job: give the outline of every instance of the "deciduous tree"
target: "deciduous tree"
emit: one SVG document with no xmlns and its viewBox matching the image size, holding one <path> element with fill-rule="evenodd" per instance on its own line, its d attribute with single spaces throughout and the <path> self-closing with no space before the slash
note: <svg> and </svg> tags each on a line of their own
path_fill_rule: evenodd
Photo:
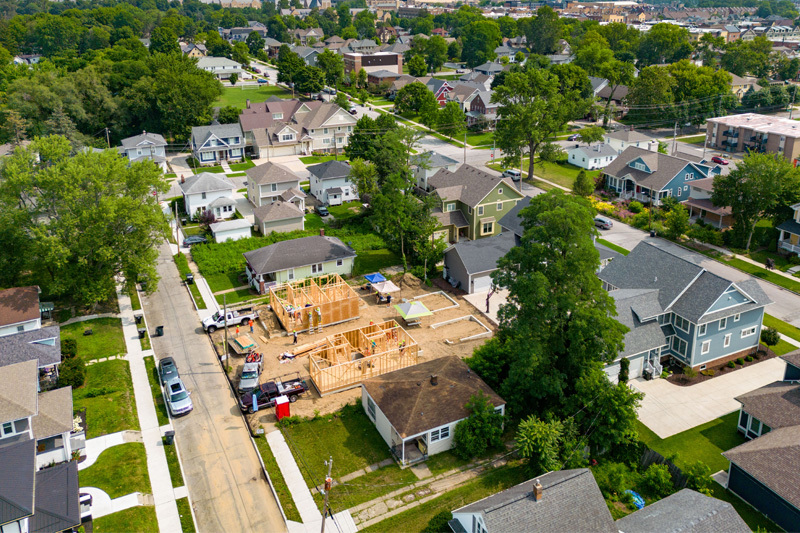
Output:
<svg viewBox="0 0 800 533">
<path fill-rule="evenodd" d="M 426 41 L 425 52 L 425 61 L 430 72 L 434 73 L 439 71 L 443 66 L 447 59 L 447 55 L 448 45 L 444 38 L 435 34 Z"/>
<path fill-rule="evenodd" d="M 496 56 L 495 49 L 502 42 L 502 38 L 499 26 L 496 22 L 489 20 L 479 20 L 469 24 L 462 37 L 462 43 L 461 60 L 466 62 L 467 67 L 472 68 L 488 61 L 493 60 Z"/>
<path fill-rule="evenodd" d="M 428 67 L 425 61 L 422 56 L 418 55 L 414 55 L 407 63 L 410 76 L 421 77 L 426 75 L 428 71 Z"/>
<path fill-rule="evenodd" d="M 466 129 L 466 116 L 460 105 L 456 102 L 450 100 L 441 110 L 439 114 L 439 131 L 451 138 L 460 134 Z"/>
<path fill-rule="evenodd" d="M 470 398 L 464 407 L 469 413 L 468 417 L 456 425 L 453 438 L 453 451 L 463 459 L 471 459 L 482 455 L 488 450 L 502 445 L 503 420 L 502 415 L 494 411 L 494 407 L 485 394 L 481 392 Z"/>
<path fill-rule="evenodd" d="M 324 49 L 317 57 L 317 66 L 324 72 L 326 83 L 334 88 L 344 76 L 344 65 L 342 56 L 328 49 Z"/>
<path fill-rule="evenodd" d="M 248 48 L 249 52 L 252 56 L 257 56 L 260 52 L 264 50 L 265 42 L 264 38 L 262 37 L 260 33 L 256 31 L 252 31 L 247 37 L 245 42 Z"/>
<path fill-rule="evenodd" d="M 576 178 L 573 188 L 573 192 L 577 195 L 585 197 L 589 196 L 594 192 L 595 186 L 593 181 L 583 169 L 581 169 Z"/>
</svg>

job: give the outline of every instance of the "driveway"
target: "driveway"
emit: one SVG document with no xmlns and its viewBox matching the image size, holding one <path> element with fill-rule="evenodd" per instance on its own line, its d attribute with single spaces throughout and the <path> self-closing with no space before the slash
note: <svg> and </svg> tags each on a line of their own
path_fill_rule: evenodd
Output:
<svg viewBox="0 0 800 533">
<path fill-rule="evenodd" d="M 259 458 L 250 441 L 250 437 L 233 395 L 208 338 L 203 334 L 198 316 L 193 310 L 191 301 L 177 274 L 168 244 L 161 245 L 157 268 L 161 279 L 157 292 L 143 300 L 152 334 L 157 325 L 165 325 L 165 336 L 152 338 L 152 345 L 158 357 L 172 356 L 176 361 L 180 374 L 192 396 L 195 410 L 186 416 L 173 420 L 187 487 L 194 507 L 197 530 L 201 532 L 236 531 L 286 531 L 286 526 L 272 492 L 262 473 Z"/>
<path fill-rule="evenodd" d="M 687 430 L 715 419 L 739 409 L 741 405 L 733 398 L 783 378 L 785 363 L 778 357 L 754 365 L 721 375 L 695 385 L 684 387 L 673 384 L 663 379 L 648 381 L 641 379 L 631 381 L 630 386 L 646 394 L 638 411 L 638 419 L 662 439 Z"/>
</svg>

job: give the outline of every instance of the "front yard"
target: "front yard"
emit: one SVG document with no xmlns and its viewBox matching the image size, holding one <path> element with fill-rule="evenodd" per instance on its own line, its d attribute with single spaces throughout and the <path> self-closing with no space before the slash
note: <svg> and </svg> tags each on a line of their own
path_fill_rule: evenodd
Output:
<svg viewBox="0 0 800 533">
<path fill-rule="evenodd" d="M 93 519 L 93 532 L 98 533 L 158 533 L 159 531 L 155 507 L 151 506 L 137 506 L 99 518 Z"/>
<path fill-rule="evenodd" d="M 88 361 L 126 353 L 126 347 L 120 318 L 98 318 L 91 320 L 69 324 L 60 328 L 62 341 L 66 339 L 74 339 L 77 343 L 77 355 Z M 91 335 L 84 335 L 84 332 L 89 329 L 93 330 Z"/>
<path fill-rule="evenodd" d="M 573 186 L 578 174 L 582 169 L 565 161 L 554 163 L 544 163 L 536 161 L 533 181 L 538 186 L 546 190 L 554 187 L 546 183 L 537 182 L 536 178 L 540 178 L 547 181 L 561 186 L 571 190 Z M 488 167 L 501 172 L 507 168 L 499 163 L 489 163 Z M 522 172 L 523 178 L 527 178 L 528 162 L 528 158 L 524 158 L 522 164 Z M 595 179 L 601 172 L 596 170 L 586 172 L 591 179 Z"/>
<path fill-rule="evenodd" d="M 130 442 L 109 448 L 102 452 L 95 463 L 91 466 L 79 472 L 80 485 L 86 487 L 94 487 L 105 491 L 112 500 L 135 492 L 150 494 L 151 490 L 145 449 L 143 444 L 138 442 Z"/>
<path fill-rule="evenodd" d="M 87 425 L 87 439 L 113 433 L 124 430 L 139 430 L 139 424 L 133 392 L 129 363 L 124 360 L 118 359 L 94 364 L 86 367 L 86 381 L 83 387 L 73 390 L 73 403 L 75 411 L 86 407 Z"/>
<path fill-rule="evenodd" d="M 224 86 L 222 96 L 212 105 L 220 107 L 232 106 L 244 109 L 248 99 L 253 103 L 258 103 L 263 102 L 272 96 L 277 96 L 280 98 L 288 99 L 292 98 L 291 92 L 277 86 L 264 84 L 259 86 Z"/>
<path fill-rule="evenodd" d="M 321 163 L 336 159 L 338 158 L 334 155 L 312 156 L 304 156 L 299 158 L 302 163 L 306 165 L 312 165 Z M 345 156 L 342 156 L 342 160 L 344 160 Z"/>
</svg>

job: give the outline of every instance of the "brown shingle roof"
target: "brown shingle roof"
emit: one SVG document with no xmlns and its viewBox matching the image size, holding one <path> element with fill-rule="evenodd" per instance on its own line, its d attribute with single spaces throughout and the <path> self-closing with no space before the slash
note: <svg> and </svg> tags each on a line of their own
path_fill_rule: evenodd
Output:
<svg viewBox="0 0 800 533">
<path fill-rule="evenodd" d="M 294 182 L 299 182 L 301 179 L 285 166 L 271 162 L 267 162 L 250 168 L 245 171 L 249 179 L 252 179 L 256 184 L 261 185 L 273 183 Z"/>
<path fill-rule="evenodd" d="M 465 419 L 468 415 L 464 406 L 472 396 L 481 391 L 489 397 L 489 401 L 496 407 L 505 404 L 504 400 L 499 396 L 457 356 L 448 356 L 412 366 L 364 381 L 363 386 L 392 425 L 403 438 L 409 437 L 443 425 Z M 437 375 L 437 385 L 431 385 L 431 375 Z"/>
<path fill-rule="evenodd" d="M 293 204 L 280 200 L 259 207 L 254 210 L 254 216 L 259 223 L 276 221 L 302 217 L 304 216 L 303 212 Z"/>
<path fill-rule="evenodd" d="M 36 319 L 40 317 L 39 300 L 39 296 L 38 287 L 34 286 L 16 287 L 0 291 L 0 326 L 4 326 Z"/>
<path fill-rule="evenodd" d="M 745 411 L 773 429 L 796 425 L 800 425 L 800 384 L 778 381 L 759 388 L 734 398 L 742 404 Z"/>
<path fill-rule="evenodd" d="M 32 420 L 33 437 L 38 440 L 71 431 L 73 427 L 73 400 L 71 387 L 64 387 L 41 393 L 38 397 L 38 414 Z"/>
<path fill-rule="evenodd" d="M 0 368 L 0 418 L 0 423 L 12 421 L 35 415 L 37 411 L 37 397 L 38 365 L 36 360 L 27 361 L 6 366 Z"/>
</svg>

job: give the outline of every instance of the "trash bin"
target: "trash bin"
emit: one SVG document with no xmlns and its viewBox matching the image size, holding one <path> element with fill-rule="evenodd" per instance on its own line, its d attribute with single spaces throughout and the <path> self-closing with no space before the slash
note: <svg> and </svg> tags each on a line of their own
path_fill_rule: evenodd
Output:
<svg viewBox="0 0 800 533">
<path fill-rule="evenodd" d="M 653 378 L 652 372 L 650 370 L 646 370 L 643 372 L 643 376 L 646 381 L 652 380 Z"/>
<path fill-rule="evenodd" d="M 164 332 L 164 326 L 162 325 L 156 327 L 155 335 L 158 336 L 163 336 Z"/>
<path fill-rule="evenodd" d="M 146 330 L 145 328 L 138 328 L 137 332 L 138 330 L 139 339 L 143 339 L 145 338 Z"/>
<path fill-rule="evenodd" d="M 655 229 L 651 229 L 650 232 L 650 237 L 656 237 L 656 231 Z"/>
<path fill-rule="evenodd" d="M 174 444 L 174 440 L 175 432 L 171 430 L 165 432 L 164 437 L 164 441 L 166 445 L 172 445 Z"/>
<path fill-rule="evenodd" d="M 186 276 L 186 280 L 187 284 L 193 284 L 194 277 L 192 273 L 187 273 Z"/>
<path fill-rule="evenodd" d="M 137 325 L 142 323 L 143 317 L 144 316 L 140 314 L 136 314 L 135 316 L 134 314 L 135 322 Z"/>
</svg>

